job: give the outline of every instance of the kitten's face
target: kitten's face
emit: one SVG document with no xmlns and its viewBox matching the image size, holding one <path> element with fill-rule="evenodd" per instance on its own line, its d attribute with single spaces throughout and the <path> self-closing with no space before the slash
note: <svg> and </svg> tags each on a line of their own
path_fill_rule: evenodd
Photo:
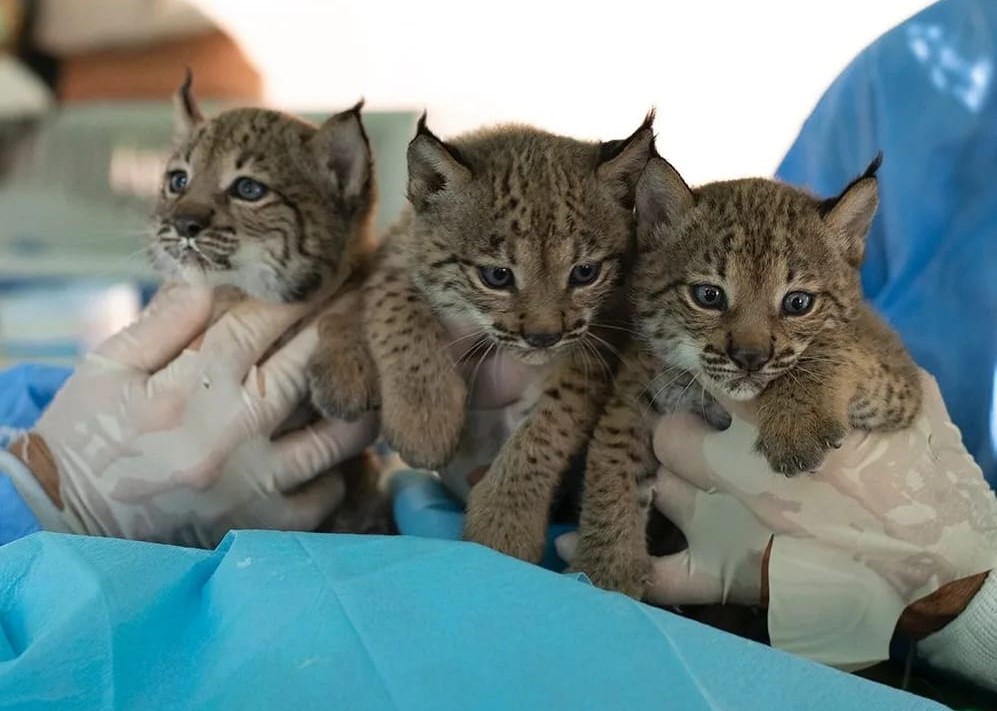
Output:
<svg viewBox="0 0 997 711">
<path fill-rule="evenodd" d="M 278 302 L 303 301 L 322 289 L 336 289 L 347 274 L 349 248 L 362 237 L 373 204 L 369 151 L 357 108 L 333 117 L 320 129 L 281 113 L 259 109 L 238 109 L 205 121 L 198 113 L 180 121 L 175 151 L 164 172 L 161 194 L 154 212 L 155 237 L 150 250 L 155 267 L 164 275 L 190 283 L 236 286 L 255 298 Z"/>
<path fill-rule="evenodd" d="M 518 354 L 526 363 L 543 364 L 556 354 L 585 342 L 598 343 L 589 330 L 615 295 L 633 242 L 632 194 L 653 140 L 649 122 L 627 140 L 601 146 L 560 137 L 523 127 L 505 127 L 466 136 L 447 146 L 423 127 L 409 148 L 410 185 L 409 195 L 414 207 L 414 235 L 409 254 L 416 282 L 441 314 L 473 321 L 490 340 Z"/>
<path fill-rule="evenodd" d="M 861 259 L 861 244 L 875 208 L 875 180 L 856 183 L 863 195 L 843 196 L 835 208 L 800 191 L 768 180 L 754 179 L 707 185 L 692 193 L 682 184 L 659 182 L 658 199 L 686 201 L 671 215 L 650 203 L 654 195 L 638 194 L 641 250 L 635 286 L 640 330 L 662 359 L 678 373 L 687 369 L 736 401 L 755 398 L 773 379 L 805 366 L 807 348 L 819 334 L 850 319 L 862 300 L 858 269 Z M 639 191 L 648 188 L 643 179 Z"/>
</svg>

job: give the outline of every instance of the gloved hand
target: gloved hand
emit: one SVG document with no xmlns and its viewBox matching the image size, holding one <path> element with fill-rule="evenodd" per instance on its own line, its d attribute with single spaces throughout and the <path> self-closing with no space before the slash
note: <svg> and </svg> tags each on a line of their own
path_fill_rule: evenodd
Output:
<svg viewBox="0 0 997 711">
<path fill-rule="evenodd" d="M 238 304 L 205 331 L 212 314 L 212 291 L 179 285 L 162 289 L 136 323 L 109 339 L 85 359 L 28 435 L 14 442 L 10 449 L 39 481 L 68 530 L 81 533 L 213 547 L 231 528 L 312 529 L 341 502 L 345 486 L 339 475 L 317 476 L 336 464 L 361 452 L 376 437 L 376 420 L 369 417 L 354 423 L 326 421 L 271 439 L 271 435 L 295 411 L 306 395 L 304 367 L 318 339 L 314 326 L 307 327 L 262 363 L 257 364 L 272 344 L 310 311 L 307 305 L 277 305 L 248 301 Z"/>
<path fill-rule="evenodd" d="M 752 403 L 723 402 L 735 418 L 727 432 L 712 431 L 695 417 L 679 414 L 663 419 L 655 433 L 655 452 L 662 464 L 655 488 L 655 506 L 686 533 L 688 550 L 656 560 L 648 598 L 659 605 L 730 602 L 767 605 L 770 638 L 776 647 L 844 668 L 857 668 L 887 658 L 889 644 L 899 618 L 918 637 L 935 631 L 960 612 L 997 562 L 997 500 L 963 446 L 958 430 L 951 424 L 935 380 L 923 373 L 924 409 L 918 421 L 908 430 L 887 434 L 852 433 L 839 450 L 832 452 L 817 475 L 788 479 L 773 473 L 755 449 L 757 420 Z M 942 614 L 926 620 L 923 613 L 944 601 Z M 962 600 L 944 591 L 961 590 Z"/>
</svg>

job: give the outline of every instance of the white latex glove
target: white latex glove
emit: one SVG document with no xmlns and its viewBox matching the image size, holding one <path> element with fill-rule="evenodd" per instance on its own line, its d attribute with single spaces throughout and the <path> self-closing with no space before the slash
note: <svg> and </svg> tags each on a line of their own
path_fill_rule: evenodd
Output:
<svg viewBox="0 0 997 711">
<path fill-rule="evenodd" d="M 59 508 L 60 517 L 72 532 L 213 547 L 231 528 L 312 529 L 334 510 L 344 495 L 344 483 L 339 475 L 315 476 L 366 448 L 376 436 L 376 421 L 369 417 L 355 423 L 324 421 L 270 441 L 270 435 L 294 412 L 306 395 L 304 367 L 318 339 L 314 326 L 309 326 L 257 366 L 267 349 L 309 311 L 306 305 L 274 305 L 248 301 L 237 305 L 205 332 L 212 310 L 212 292 L 187 286 L 163 288 L 137 322 L 104 343 L 86 357 L 29 434 L 10 446 Z M 21 478 L 19 489 L 32 487 Z"/>
<path fill-rule="evenodd" d="M 734 417 L 729 431 L 714 432 L 695 417 L 679 414 L 663 418 L 655 434 L 655 451 L 662 465 L 655 488 L 655 506 L 685 532 L 690 548 L 678 554 L 656 559 L 648 600 L 662 605 L 729 602 L 763 603 L 763 553 L 772 540 L 767 568 L 768 626 L 773 646 L 842 668 L 859 668 L 887 658 L 890 640 L 903 610 L 946 585 L 997 567 L 997 501 L 948 416 L 934 379 L 923 373 L 924 409 L 918 421 L 908 430 L 887 434 L 852 433 L 816 474 L 788 479 L 771 471 L 754 447 L 757 436 L 756 418 L 752 403 L 723 402 Z"/>
</svg>

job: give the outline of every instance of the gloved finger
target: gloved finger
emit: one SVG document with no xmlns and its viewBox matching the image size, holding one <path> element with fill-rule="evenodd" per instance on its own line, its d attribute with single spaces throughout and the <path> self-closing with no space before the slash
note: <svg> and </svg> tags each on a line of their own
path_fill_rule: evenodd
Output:
<svg viewBox="0 0 997 711">
<path fill-rule="evenodd" d="M 695 512 L 698 497 L 701 491 L 687 481 L 661 466 L 658 471 L 656 481 L 654 485 L 654 507 L 684 532 L 688 534 L 687 530 Z"/>
<path fill-rule="evenodd" d="M 662 466 L 675 473 L 703 490 L 709 490 L 714 484 L 715 475 L 704 457 L 704 437 L 715 434 L 701 418 L 689 412 L 677 412 L 661 418 L 655 428 L 653 439 L 654 454 Z"/>
<path fill-rule="evenodd" d="M 473 409 L 492 409 L 505 407 L 519 400 L 537 375 L 530 367 L 512 356 L 502 353 L 493 353 L 483 360 L 480 355 L 474 354 L 460 361 L 458 366 L 470 389 L 469 407 Z M 455 359 L 460 358 L 458 354 Z"/>
<path fill-rule="evenodd" d="M 305 303 L 287 304 L 272 304 L 251 299 L 247 299 L 231 309 L 208 329 L 200 351 L 207 361 L 223 364 L 239 377 L 244 377 L 252 366 L 260 361 L 269 348 L 285 333 L 313 309 L 314 305 Z"/>
<path fill-rule="evenodd" d="M 570 532 L 557 537 L 554 542 L 555 548 L 559 557 L 569 565 L 572 563 L 577 549 L 579 537 L 578 532 Z"/>
<path fill-rule="evenodd" d="M 313 324 L 303 330 L 260 365 L 251 368 L 245 383 L 247 391 L 261 399 L 260 426 L 262 431 L 271 432 L 288 418 L 306 397 L 308 389 L 307 365 L 318 342 L 318 328 Z"/>
<path fill-rule="evenodd" d="M 697 569 L 688 549 L 678 553 L 653 559 L 651 578 L 645 594 L 646 601 L 659 605 L 690 605 L 713 604 L 721 602 L 723 598 L 723 588 L 721 580 L 716 575 Z"/>
<path fill-rule="evenodd" d="M 342 504 L 346 494 L 346 486 L 343 476 L 337 470 L 323 474 L 291 493 L 283 496 L 280 517 L 277 527 L 286 530 L 301 530 L 310 531 L 316 528 Z"/>
<path fill-rule="evenodd" d="M 358 455 L 373 443 L 377 437 L 379 425 L 377 416 L 372 413 L 352 422 L 336 420 L 323 420 L 315 424 L 285 435 L 273 443 L 277 464 L 275 478 L 278 489 L 287 491 L 299 486 L 346 460 Z"/>
<path fill-rule="evenodd" d="M 173 359 L 207 327 L 211 317 L 213 298 L 211 288 L 182 285 L 169 285 L 160 289 L 136 321 L 94 349 L 94 354 L 129 367 L 152 373 L 162 368 Z"/>
</svg>

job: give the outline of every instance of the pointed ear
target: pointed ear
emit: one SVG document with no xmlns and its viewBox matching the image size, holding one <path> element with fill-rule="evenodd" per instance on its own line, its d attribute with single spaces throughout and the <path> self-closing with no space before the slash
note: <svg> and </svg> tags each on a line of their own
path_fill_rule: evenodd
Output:
<svg viewBox="0 0 997 711">
<path fill-rule="evenodd" d="M 639 229 L 641 233 L 659 226 L 672 226 L 678 224 L 695 203 L 694 195 L 682 177 L 670 163 L 655 153 L 648 161 L 639 179 L 636 189 L 635 207 Z"/>
<path fill-rule="evenodd" d="M 338 195 L 347 201 L 367 196 L 371 189 L 373 172 L 373 160 L 368 138 L 361 119 L 361 112 L 364 102 L 362 98 L 356 105 L 327 119 L 309 141 L 312 150 L 318 164 Z"/>
<path fill-rule="evenodd" d="M 174 96 L 174 107 L 173 140 L 175 144 L 180 143 L 188 138 L 197 124 L 205 120 L 192 93 L 192 73 L 189 66 L 186 70 L 185 80 Z"/>
<path fill-rule="evenodd" d="M 445 143 L 429 130 L 426 124 L 428 114 L 424 113 L 419 120 L 415 137 L 409 144 L 407 153 L 409 180 L 408 185 L 408 198 L 415 207 L 423 207 L 435 194 L 456 189 L 468 182 L 472 176 L 470 167 L 456 148 Z"/>
<path fill-rule="evenodd" d="M 656 111 L 652 108 L 639 128 L 626 139 L 605 142 L 600 145 L 599 164 L 597 168 L 597 176 L 623 205 L 629 209 L 633 207 L 636 184 L 646 163 L 652 152 L 654 144 L 653 124 Z"/>
<path fill-rule="evenodd" d="M 837 237 L 840 247 L 849 263 L 859 267 L 863 259 L 866 238 L 878 206 L 878 184 L 876 173 L 882 162 L 882 153 L 879 152 L 864 173 L 849 184 L 839 196 L 821 202 L 820 211 L 823 219 Z"/>
</svg>

